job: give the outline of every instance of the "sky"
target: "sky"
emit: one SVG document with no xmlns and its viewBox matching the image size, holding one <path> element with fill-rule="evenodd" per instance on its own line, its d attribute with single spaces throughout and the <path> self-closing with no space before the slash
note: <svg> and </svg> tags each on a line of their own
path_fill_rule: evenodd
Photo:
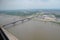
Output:
<svg viewBox="0 0 60 40">
<path fill-rule="evenodd" d="M 60 0 L 0 0 L 0 10 L 10 10 L 23 9 L 60 9 Z"/>
</svg>

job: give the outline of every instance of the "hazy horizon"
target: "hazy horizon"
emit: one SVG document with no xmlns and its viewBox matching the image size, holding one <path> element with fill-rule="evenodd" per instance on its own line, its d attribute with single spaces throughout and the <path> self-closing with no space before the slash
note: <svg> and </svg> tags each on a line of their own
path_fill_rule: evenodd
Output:
<svg viewBox="0 0 60 40">
<path fill-rule="evenodd" d="M 12 10 L 25 9 L 60 9 L 60 0 L 0 0 L 0 10 Z"/>
</svg>

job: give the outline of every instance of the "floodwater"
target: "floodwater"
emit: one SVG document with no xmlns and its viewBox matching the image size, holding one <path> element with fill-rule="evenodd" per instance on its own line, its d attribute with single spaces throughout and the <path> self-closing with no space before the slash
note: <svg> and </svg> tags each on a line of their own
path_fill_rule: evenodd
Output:
<svg viewBox="0 0 60 40">
<path fill-rule="evenodd" d="M 20 40 L 60 40 L 60 24 L 55 23 L 51 22 L 44 22 L 40 20 L 38 20 L 39 18 L 35 19 L 34 19 L 27 21 L 26 19 L 24 23 L 18 22 L 14 25 L 10 25 L 5 27 L 5 29 L 14 35 Z M 6 24 L 17 20 L 24 19 L 18 16 L 8 16 L 10 15 L 6 16 L 8 15 L 3 16 L 5 15 L 0 15 L 0 24 Z M 60 20 L 60 19 L 59 18 L 59 20 Z"/>
<path fill-rule="evenodd" d="M 38 20 L 30 20 L 30 21 L 20 24 L 18 24 L 14 26 L 10 27 L 6 27 L 5 29 L 12 33 L 14 35 L 20 40 L 60 40 L 60 25 L 52 22 L 45 22 Z"/>
</svg>

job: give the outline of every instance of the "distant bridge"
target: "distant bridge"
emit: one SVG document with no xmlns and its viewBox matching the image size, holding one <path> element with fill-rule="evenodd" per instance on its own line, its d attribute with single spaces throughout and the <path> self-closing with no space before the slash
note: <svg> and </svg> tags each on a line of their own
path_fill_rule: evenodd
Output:
<svg viewBox="0 0 60 40">
<path fill-rule="evenodd" d="M 21 23 L 24 23 L 26 19 L 28 21 L 32 19 L 33 18 L 35 17 L 30 17 L 32 18 L 27 18 L 15 21 L 7 24 L 1 26 L 3 27 L 13 24 L 17 23 L 17 22 L 21 21 Z"/>
<path fill-rule="evenodd" d="M 35 17 L 38 17 L 38 15 L 34 16 L 32 16 L 27 18 L 15 21 L 7 24 L 1 26 L 3 27 L 13 24 L 13 25 L 20 21 L 22 22 L 20 23 L 24 23 L 26 19 L 28 21 Z"/>
</svg>

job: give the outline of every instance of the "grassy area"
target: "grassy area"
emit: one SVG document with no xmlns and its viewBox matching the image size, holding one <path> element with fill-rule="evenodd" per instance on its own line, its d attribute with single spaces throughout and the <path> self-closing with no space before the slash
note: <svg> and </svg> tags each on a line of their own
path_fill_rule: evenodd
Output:
<svg viewBox="0 0 60 40">
<path fill-rule="evenodd" d="M 54 21 L 51 22 L 55 23 L 60 24 L 60 22 Z"/>
</svg>

